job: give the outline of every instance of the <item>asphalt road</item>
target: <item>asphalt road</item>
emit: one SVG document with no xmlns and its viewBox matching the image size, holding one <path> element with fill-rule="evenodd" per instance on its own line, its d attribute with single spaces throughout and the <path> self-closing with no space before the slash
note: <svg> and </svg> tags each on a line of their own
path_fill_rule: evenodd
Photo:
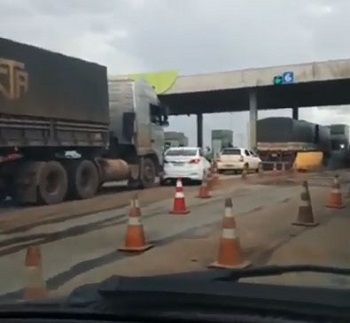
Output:
<svg viewBox="0 0 350 323">
<path fill-rule="evenodd" d="M 129 256 L 116 250 L 124 243 L 127 221 L 127 208 L 121 208 L 68 219 L 63 218 L 48 224 L 39 224 L 17 232 L 0 235 L 0 272 L 2 279 L 0 286 L 0 296 L 5 297 L 21 297 L 21 289 L 25 286 L 24 263 L 26 248 L 36 243 L 41 246 L 44 276 L 49 290 L 54 294 L 67 293 L 77 286 L 103 280 L 114 274 L 135 275 L 181 271 L 202 268 L 214 260 L 222 222 L 224 198 L 231 197 L 234 204 L 233 209 L 238 221 L 238 230 L 244 250 L 256 265 L 302 261 L 330 264 L 350 265 L 350 253 L 344 241 L 349 237 L 346 230 L 349 226 L 348 207 L 340 211 L 328 210 L 324 208 L 325 198 L 329 192 L 332 176 L 327 174 L 311 177 L 310 184 L 315 210 L 320 220 L 320 225 L 317 229 L 296 231 L 291 228 L 291 222 L 295 220 L 300 198 L 300 186 L 284 181 L 278 184 L 262 185 L 254 184 L 232 185 L 220 190 L 214 191 L 212 199 L 202 200 L 195 197 L 196 193 L 185 187 L 186 200 L 191 213 L 185 216 L 177 216 L 168 214 L 174 200 L 167 199 L 141 206 L 143 223 L 148 241 L 154 244 L 154 248 L 140 255 Z M 337 236 L 336 243 L 328 243 L 332 236 Z M 349 174 L 345 174 L 342 178 L 349 178 Z"/>
<path fill-rule="evenodd" d="M 127 256 L 116 251 L 118 247 L 122 245 L 125 234 L 127 217 L 127 207 L 115 210 L 109 211 L 47 225 L 40 225 L 24 232 L 3 235 L 0 240 L 0 263 L 1 273 L 4 280 L 0 287 L 0 294 L 12 292 L 23 287 L 23 265 L 26 249 L 29 245 L 36 244 L 41 245 L 45 276 L 48 281 L 49 288 L 56 289 L 76 276 L 95 268 L 113 262 L 119 261 Z M 203 227 L 209 227 L 220 222 L 223 215 L 223 199 L 228 196 L 234 198 L 236 212 L 244 214 L 260 208 L 269 203 L 277 203 L 295 194 L 295 187 L 271 188 L 267 190 L 265 185 L 252 185 L 243 189 L 239 187 L 233 187 L 220 191 L 216 191 L 211 199 L 205 200 L 189 197 L 187 203 L 192 212 L 187 216 L 173 216 L 169 214 L 173 200 L 169 199 L 152 204 L 142 209 L 144 225 L 148 238 L 156 245 L 165 244 L 174 239 L 185 237 L 193 230 Z"/>
</svg>

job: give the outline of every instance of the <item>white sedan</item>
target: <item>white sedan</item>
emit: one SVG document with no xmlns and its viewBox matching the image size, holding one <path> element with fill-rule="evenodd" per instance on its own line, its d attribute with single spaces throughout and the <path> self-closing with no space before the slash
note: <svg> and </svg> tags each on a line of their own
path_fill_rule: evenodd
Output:
<svg viewBox="0 0 350 323">
<path fill-rule="evenodd" d="M 205 172 L 209 171 L 211 165 L 209 161 L 203 156 L 203 152 L 201 148 L 195 147 L 173 147 L 168 149 L 165 153 L 164 158 L 164 174 L 163 178 L 162 183 L 164 183 L 175 180 L 178 178 L 182 178 L 184 180 L 189 180 L 198 182 L 202 182 L 203 178 Z"/>
<path fill-rule="evenodd" d="M 229 171 L 231 170 L 235 172 L 242 171 L 245 167 L 249 171 L 258 171 L 259 166 L 262 162 L 258 155 L 254 152 L 246 148 L 234 147 L 228 148 L 223 149 L 216 160 L 217 166 L 219 172 Z"/>
</svg>

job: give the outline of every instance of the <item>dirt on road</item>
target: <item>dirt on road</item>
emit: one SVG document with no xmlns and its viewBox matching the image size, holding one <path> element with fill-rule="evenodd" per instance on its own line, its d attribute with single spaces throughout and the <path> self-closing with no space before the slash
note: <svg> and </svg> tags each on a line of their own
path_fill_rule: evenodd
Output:
<svg viewBox="0 0 350 323">
<path fill-rule="evenodd" d="M 138 194 L 140 202 L 144 205 L 157 201 L 167 199 L 172 197 L 174 193 L 174 187 L 156 187 L 151 189 L 143 190 L 119 192 L 118 193 L 101 195 L 88 200 L 78 201 L 70 201 L 58 205 L 34 207 L 30 207 L 13 211 L 5 212 L 1 213 L 0 218 L 0 232 L 9 233 L 23 227 L 33 226 L 39 224 L 44 224 L 54 218 L 67 219 L 72 219 L 99 212 L 127 206 L 133 195 Z M 292 175 L 288 173 L 284 175 L 274 176 L 267 174 L 261 178 L 256 174 L 249 175 L 248 179 L 244 181 L 240 178 L 220 179 L 218 184 L 214 185 L 213 190 L 222 189 L 234 185 L 242 186 L 253 183 L 260 184 L 269 184 L 277 183 L 284 180 L 288 177 L 296 181 L 300 181 L 304 179 L 307 174 Z M 185 187 L 185 194 L 194 194 L 198 191 L 198 187 L 194 186 Z"/>
<path fill-rule="evenodd" d="M 331 188 L 326 185 L 315 184 L 310 186 L 315 219 L 319 222 L 319 226 L 312 228 L 292 226 L 292 224 L 296 219 L 300 201 L 300 193 L 297 187 L 295 197 L 268 205 L 247 214 L 238 215 L 236 220 L 238 234 L 245 257 L 252 262 L 253 266 L 258 266 L 272 264 L 284 265 L 297 264 L 312 264 L 350 267 L 350 252 L 345 243 L 348 235 L 346 230 L 350 223 L 350 218 L 346 216 L 350 201 L 346 200 L 346 208 L 341 210 L 328 209 L 323 206 Z M 119 262 L 107 265 L 79 276 L 62 286 L 56 293 L 57 295 L 66 294 L 75 288 L 87 283 L 99 282 L 112 275 L 139 276 L 146 276 L 194 271 L 199 270 L 207 270 L 209 264 L 216 260 L 221 229 L 221 223 L 210 227 L 198 228 L 185 238 L 181 238 L 162 246 L 157 246 L 146 253 L 132 257 L 128 257 Z M 344 280 L 330 280 L 328 276 L 317 280 L 317 284 L 344 286 Z M 280 283 L 299 283 L 299 277 L 281 276 L 276 280 Z M 266 281 L 273 282 L 274 277 Z"/>
</svg>

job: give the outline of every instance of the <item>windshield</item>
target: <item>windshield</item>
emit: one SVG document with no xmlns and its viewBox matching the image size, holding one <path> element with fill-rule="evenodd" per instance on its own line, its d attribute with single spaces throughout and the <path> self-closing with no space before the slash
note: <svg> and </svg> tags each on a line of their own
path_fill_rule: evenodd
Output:
<svg viewBox="0 0 350 323">
<path fill-rule="evenodd" d="M 253 0 L 79 1 L 0 0 L 0 302 L 28 299 L 43 299 L 66 296 L 78 287 L 99 282 L 113 276 L 139 277 L 237 268 L 244 269 L 266 266 L 312 265 L 350 268 L 350 42 L 346 41 L 350 24 L 350 1 Z M 251 283 L 350 289 L 350 279 L 340 274 L 290 272 L 266 277 L 248 277 Z"/>
<path fill-rule="evenodd" d="M 240 149 L 226 149 L 222 151 L 221 154 L 224 155 L 240 155 L 241 153 Z"/>
<path fill-rule="evenodd" d="M 195 156 L 197 154 L 197 150 L 195 149 L 169 149 L 165 154 L 165 156 Z"/>
</svg>

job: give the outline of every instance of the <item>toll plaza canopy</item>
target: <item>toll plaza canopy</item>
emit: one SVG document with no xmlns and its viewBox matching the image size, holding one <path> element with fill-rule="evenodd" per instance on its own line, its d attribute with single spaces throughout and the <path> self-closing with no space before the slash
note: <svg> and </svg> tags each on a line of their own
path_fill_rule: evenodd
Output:
<svg viewBox="0 0 350 323">
<path fill-rule="evenodd" d="M 298 107 L 350 104 L 350 59 L 310 63 L 295 65 L 260 68 L 237 71 L 185 76 L 181 76 L 175 71 L 160 73 L 138 74 L 130 77 L 137 78 L 143 77 L 153 85 L 162 102 L 168 105 L 170 115 L 183 115 L 197 114 L 197 145 L 203 147 L 203 113 L 231 112 L 249 110 L 250 136 L 250 149 L 256 148 L 256 125 L 258 109 L 270 109 L 293 108 L 293 119 L 298 119 Z"/>
<path fill-rule="evenodd" d="M 169 105 L 170 113 L 174 115 L 207 113 L 250 110 L 249 95 L 253 89 L 256 93 L 257 109 L 271 109 L 346 104 L 350 104 L 350 59 L 283 66 L 261 68 L 227 72 L 184 76 L 177 76 L 176 72 L 166 72 L 168 77 L 161 78 L 165 84 L 161 87 L 166 90 L 158 93 L 162 101 Z"/>
</svg>

